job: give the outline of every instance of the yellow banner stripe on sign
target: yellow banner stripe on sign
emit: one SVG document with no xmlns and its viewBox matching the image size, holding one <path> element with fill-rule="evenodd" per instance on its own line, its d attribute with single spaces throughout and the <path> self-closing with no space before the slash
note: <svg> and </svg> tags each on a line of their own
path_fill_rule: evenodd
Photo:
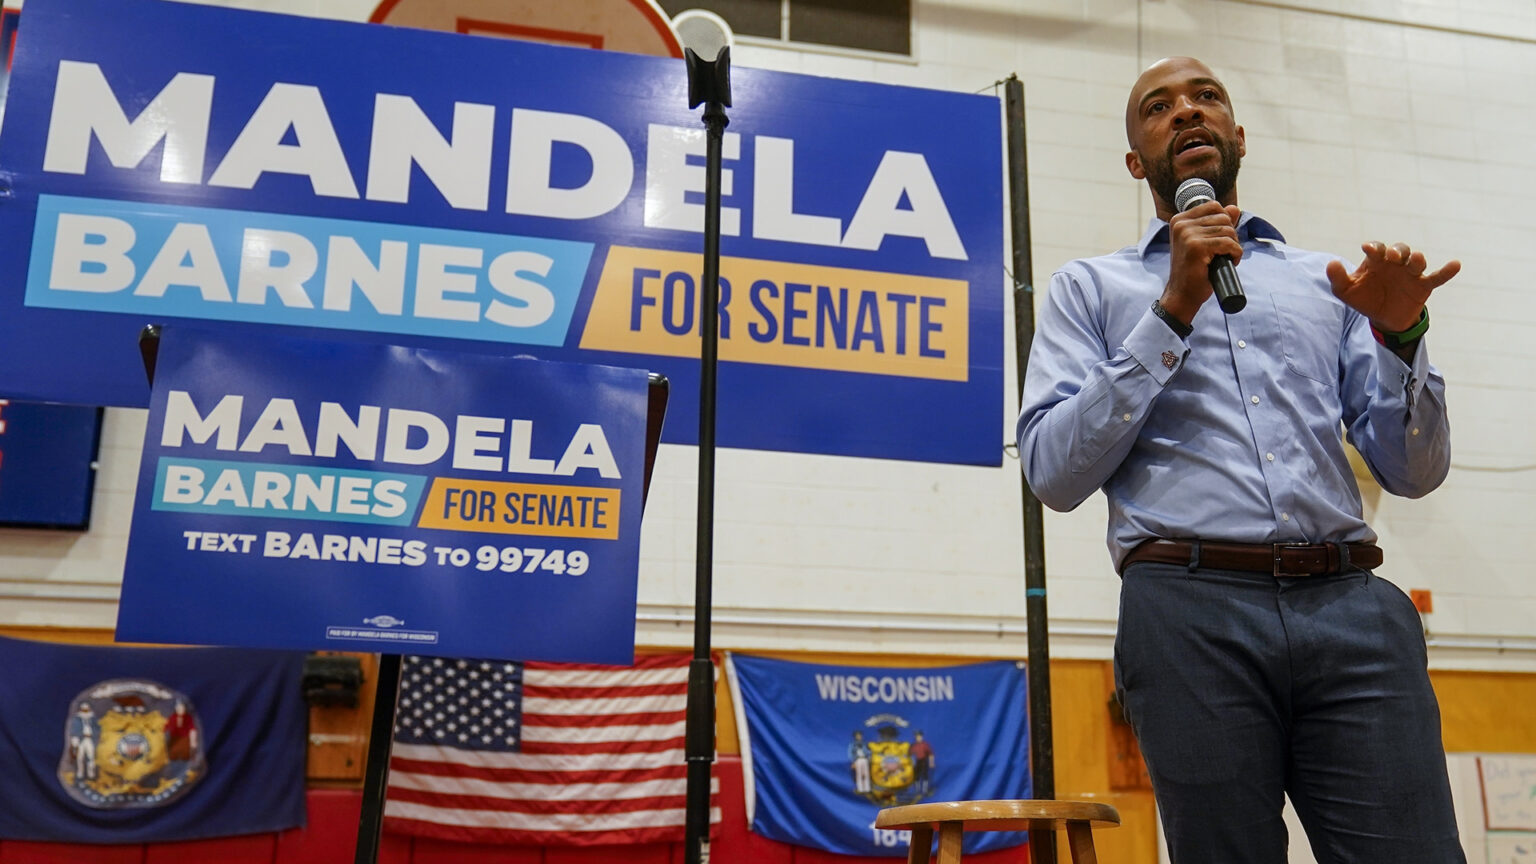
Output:
<svg viewBox="0 0 1536 864">
<path fill-rule="evenodd" d="M 966 281 L 722 256 L 720 356 L 723 360 L 795 367 L 957 381 L 968 379 L 969 286 Z M 698 356 L 698 288 L 703 259 L 697 254 L 616 246 L 608 254 L 581 342 L 581 348 L 680 357 Z"/>
<path fill-rule="evenodd" d="M 419 527 L 469 532 L 606 539 L 617 539 L 621 490 L 608 488 L 479 481 L 440 477 L 434 479 L 418 522 Z"/>
</svg>

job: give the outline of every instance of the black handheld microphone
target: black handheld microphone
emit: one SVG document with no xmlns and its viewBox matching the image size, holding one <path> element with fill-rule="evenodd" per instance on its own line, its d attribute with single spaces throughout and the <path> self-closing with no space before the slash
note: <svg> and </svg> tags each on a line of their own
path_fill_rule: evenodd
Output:
<svg viewBox="0 0 1536 864">
<path fill-rule="evenodd" d="M 1226 255 L 1217 255 L 1210 261 L 1208 274 L 1220 307 L 1224 313 L 1233 314 L 1243 309 L 1246 304 L 1246 298 L 1231 257 Z M 1196 177 L 1182 182 L 1176 190 L 1174 205 L 1181 214 L 1208 201 L 1216 201 L 1215 191 L 1209 181 Z"/>
</svg>

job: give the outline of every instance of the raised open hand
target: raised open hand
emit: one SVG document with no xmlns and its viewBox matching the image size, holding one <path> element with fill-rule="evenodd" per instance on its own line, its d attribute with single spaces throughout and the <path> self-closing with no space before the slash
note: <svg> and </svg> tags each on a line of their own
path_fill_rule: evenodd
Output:
<svg viewBox="0 0 1536 864">
<path fill-rule="evenodd" d="M 1459 261 L 1451 260 L 1434 272 L 1426 274 L 1427 262 L 1423 253 L 1412 251 L 1406 244 L 1396 243 L 1388 246 L 1376 240 L 1361 245 L 1366 257 L 1352 274 L 1347 272 L 1344 264 L 1336 259 L 1325 268 L 1336 297 L 1368 318 L 1374 328 L 1383 332 L 1400 332 L 1408 330 L 1417 322 L 1430 294 L 1458 273 L 1461 266 Z"/>
</svg>

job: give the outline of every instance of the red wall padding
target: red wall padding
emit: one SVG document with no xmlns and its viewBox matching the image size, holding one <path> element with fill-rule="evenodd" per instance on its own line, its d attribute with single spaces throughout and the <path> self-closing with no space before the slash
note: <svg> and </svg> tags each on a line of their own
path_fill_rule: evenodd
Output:
<svg viewBox="0 0 1536 864">
<path fill-rule="evenodd" d="M 308 793 L 308 827 L 279 833 L 164 844 L 106 846 L 0 840 L 0 864 L 278 864 L 347 864 L 353 860 L 362 793 L 354 790 L 313 790 Z M 378 864 L 662 864 L 683 864 L 682 844 L 605 847 L 525 847 L 479 846 L 384 834 Z M 728 755 L 717 762 L 722 820 L 711 848 L 711 864 L 894 864 L 905 859 L 843 856 L 772 841 L 751 833 L 745 823 L 741 759 Z M 967 864 L 1027 864 L 1027 850 L 1022 847 L 966 857 Z"/>
</svg>

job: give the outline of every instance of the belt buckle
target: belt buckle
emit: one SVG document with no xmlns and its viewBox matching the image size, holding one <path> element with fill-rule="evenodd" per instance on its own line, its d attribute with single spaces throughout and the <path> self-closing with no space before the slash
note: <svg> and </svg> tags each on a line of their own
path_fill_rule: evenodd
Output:
<svg viewBox="0 0 1536 864">
<path fill-rule="evenodd" d="M 1309 572 L 1301 571 L 1291 572 L 1282 570 L 1282 551 L 1288 548 L 1303 548 L 1314 545 L 1306 542 L 1272 543 L 1272 574 L 1275 578 L 1313 575 Z"/>
</svg>

